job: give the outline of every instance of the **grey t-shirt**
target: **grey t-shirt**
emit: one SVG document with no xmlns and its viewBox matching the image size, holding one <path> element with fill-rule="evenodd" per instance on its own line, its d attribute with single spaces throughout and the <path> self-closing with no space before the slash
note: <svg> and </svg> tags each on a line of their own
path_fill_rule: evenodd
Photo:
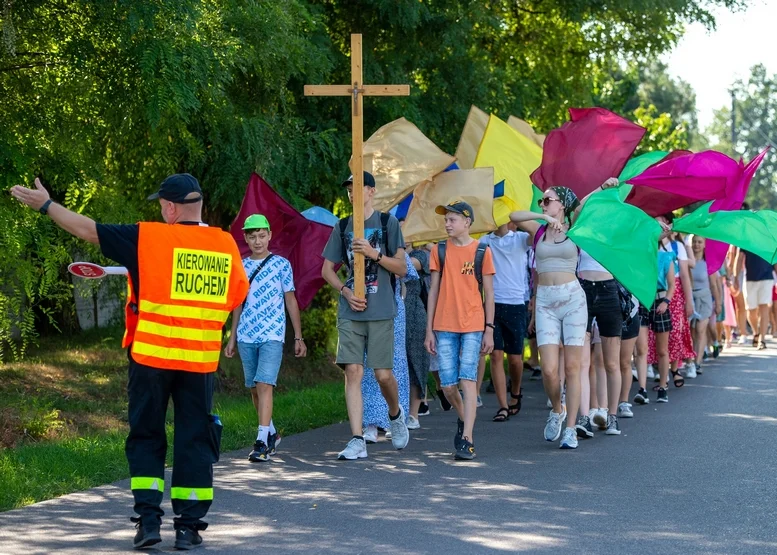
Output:
<svg viewBox="0 0 777 555">
<path fill-rule="evenodd" d="M 354 312 L 344 297 L 339 298 L 338 318 L 359 321 L 375 321 L 395 318 L 396 308 L 390 273 L 375 261 L 365 258 L 365 279 L 367 306 L 364 312 Z M 380 213 L 376 211 L 364 222 L 365 236 L 373 247 L 387 255 L 384 251 L 386 243 L 392 255 L 405 246 L 398 221 L 394 216 L 390 216 L 387 225 L 387 241 L 383 240 Z M 323 251 L 323 257 L 336 264 L 347 261 L 344 255 L 339 225 L 336 225 Z M 353 254 L 351 247 L 353 236 L 352 220 L 349 218 L 345 233 L 345 241 L 349 271 L 346 286 L 353 289 Z"/>
</svg>

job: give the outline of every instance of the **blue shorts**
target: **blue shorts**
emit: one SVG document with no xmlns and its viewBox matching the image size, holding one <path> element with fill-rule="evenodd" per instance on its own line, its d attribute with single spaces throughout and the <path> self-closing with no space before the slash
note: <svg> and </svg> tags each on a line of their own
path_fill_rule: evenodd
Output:
<svg viewBox="0 0 777 555">
<path fill-rule="evenodd" d="M 276 386 L 277 379 L 281 364 L 283 352 L 283 342 L 272 340 L 260 343 L 250 343 L 238 342 L 238 350 L 243 366 L 245 378 L 245 387 L 253 388 L 257 382 Z"/>
<path fill-rule="evenodd" d="M 452 332 L 436 331 L 438 360 L 439 366 L 439 377 L 442 387 L 455 386 L 462 380 L 477 381 L 483 332 L 456 333 Z"/>
</svg>

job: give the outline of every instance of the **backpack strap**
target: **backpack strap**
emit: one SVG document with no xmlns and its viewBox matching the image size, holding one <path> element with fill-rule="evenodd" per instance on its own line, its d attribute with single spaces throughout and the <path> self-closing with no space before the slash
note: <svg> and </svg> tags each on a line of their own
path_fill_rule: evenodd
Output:
<svg viewBox="0 0 777 555">
<path fill-rule="evenodd" d="M 438 257 L 440 268 L 440 282 L 442 282 L 442 276 L 444 268 L 445 259 L 447 244 L 447 240 L 443 240 L 438 242 Z"/>
<path fill-rule="evenodd" d="M 346 229 L 350 219 L 350 217 L 346 217 L 339 220 L 338 225 L 340 236 L 341 243 L 342 261 L 346 267 L 350 268 L 350 262 L 347 255 L 347 247 L 345 237 Z"/>
<path fill-rule="evenodd" d="M 241 308 L 244 308 L 246 303 L 248 299 L 248 295 L 250 292 L 251 285 L 254 280 L 267 263 L 276 255 L 270 253 L 260 264 L 252 273 L 249 279 L 248 284 L 248 290 L 246 294 L 246 299 L 242 302 Z"/>
<path fill-rule="evenodd" d="M 385 251 L 385 255 L 389 257 L 393 257 L 395 253 L 390 251 L 389 247 L 388 238 L 388 223 L 390 219 L 391 215 L 386 212 L 380 212 L 380 217 L 382 234 L 382 238 L 384 243 Z"/>
<path fill-rule="evenodd" d="M 474 267 L 475 275 L 481 295 L 483 294 L 483 263 L 486 251 L 488 246 L 482 243 L 479 243 L 476 252 L 474 262 Z"/>
<path fill-rule="evenodd" d="M 534 236 L 533 247 L 536 250 L 538 244 L 543 237 L 545 233 L 547 228 L 547 224 L 542 224 L 538 229 Z"/>
</svg>

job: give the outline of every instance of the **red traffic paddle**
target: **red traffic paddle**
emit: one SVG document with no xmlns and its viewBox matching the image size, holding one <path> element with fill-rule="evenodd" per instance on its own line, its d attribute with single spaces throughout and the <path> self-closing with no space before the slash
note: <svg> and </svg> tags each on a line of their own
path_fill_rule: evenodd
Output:
<svg viewBox="0 0 777 555">
<path fill-rule="evenodd" d="M 128 271 L 125 267 L 105 267 L 89 262 L 74 262 L 68 266 L 68 271 L 73 275 L 87 279 L 99 279 L 104 277 L 107 275 L 127 275 Z"/>
</svg>

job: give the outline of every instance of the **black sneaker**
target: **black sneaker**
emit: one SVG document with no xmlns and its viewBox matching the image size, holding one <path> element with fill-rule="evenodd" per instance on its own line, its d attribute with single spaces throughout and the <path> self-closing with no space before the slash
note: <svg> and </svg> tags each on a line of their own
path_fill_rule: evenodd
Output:
<svg viewBox="0 0 777 555">
<path fill-rule="evenodd" d="M 418 415 L 421 416 L 426 416 L 430 414 L 430 409 L 428 404 L 424 402 L 422 402 L 419 407 L 419 410 Z"/>
<path fill-rule="evenodd" d="M 268 437 L 267 449 L 270 456 L 276 455 L 276 447 L 281 443 L 282 437 L 277 431 L 275 434 L 269 434 Z"/>
<path fill-rule="evenodd" d="M 657 391 L 657 403 L 668 403 L 668 395 L 666 389 L 664 388 L 659 387 Z"/>
<path fill-rule="evenodd" d="M 457 430 L 456 434 L 454 438 L 454 449 L 458 450 L 462 440 L 464 424 L 461 419 L 457 419 Z"/>
<path fill-rule="evenodd" d="M 452 407 L 445 396 L 444 392 L 441 390 L 437 390 L 437 395 L 439 399 L 441 407 L 445 412 L 449 411 Z"/>
<path fill-rule="evenodd" d="M 254 447 L 248 458 L 249 462 L 263 462 L 269 460 L 270 455 L 268 447 L 265 443 L 261 441 L 257 441 L 254 445 Z"/>
<path fill-rule="evenodd" d="M 474 445 L 468 440 L 470 439 L 465 437 L 461 439 L 460 443 L 456 450 L 455 456 L 455 460 L 473 460 L 476 456 Z"/>
<path fill-rule="evenodd" d="M 635 404 L 644 405 L 649 404 L 649 400 L 648 393 L 646 389 L 640 387 L 638 392 L 633 399 Z"/>
<path fill-rule="evenodd" d="M 160 527 L 159 525 L 151 526 L 144 526 L 139 517 L 131 517 L 131 521 L 135 523 L 137 531 L 133 541 L 134 548 L 139 549 L 150 547 L 161 542 Z"/>
<path fill-rule="evenodd" d="M 582 439 L 586 439 L 594 437 L 594 433 L 591 424 L 589 416 L 578 416 L 575 428 L 578 437 Z"/>
<path fill-rule="evenodd" d="M 189 550 L 197 547 L 202 544 L 202 538 L 196 529 L 184 526 L 176 529 L 176 537 L 174 547 L 179 550 Z"/>
<path fill-rule="evenodd" d="M 530 378 L 530 380 L 535 381 L 541 380 L 542 378 L 542 374 L 541 369 L 534 369 Z"/>
</svg>

